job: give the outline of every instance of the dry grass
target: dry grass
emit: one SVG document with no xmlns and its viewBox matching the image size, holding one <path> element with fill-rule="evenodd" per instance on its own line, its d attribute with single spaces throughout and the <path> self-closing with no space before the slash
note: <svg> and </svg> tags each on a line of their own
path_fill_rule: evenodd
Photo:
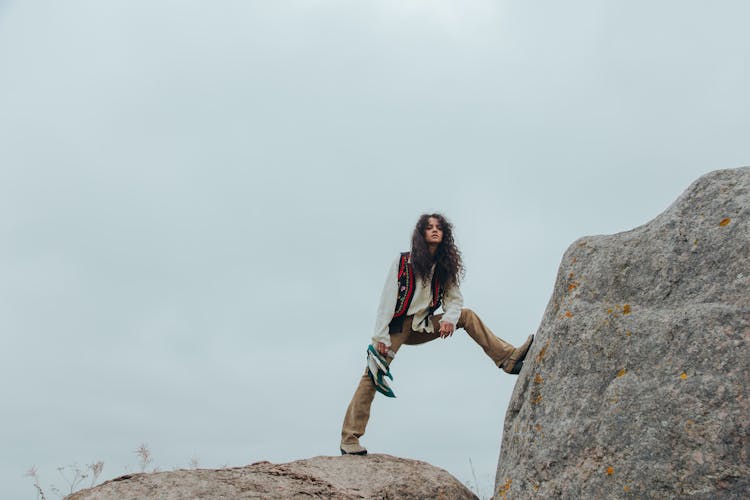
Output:
<svg viewBox="0 0 750 500">
<path fill-rule="evenodd" d="M 62 498 L 79 490 L 88 478 L 87 487 L 95 486 L 103 470 L 104 462 L 100 460 L 82 467 L 75 463 L 67 466 L 56 468 L 66 485 L 63 489 L 58 488 L 55 484 L 51 484 L 45 489 Z M 160 468 L 153 466 L 153 456 L 147 444 L 143 443 L 133 452 L 137 457 L 140 472 L 146 472 L 150 466 L 150 472 L 158 472 Z M 45 490 L 42 486 L 40 476 L 36 466 L 32 466 L 23 476 L 32 478 L 37 500 L 47 500 Z M 195 455 L 189 459 L 189 468 L 197 469 L 199 465 L 199 458 Z M 125 474 L 131 467 L 125 466 Z"/>
<path fill-rule="evenodd" d="M 483 495 L 480 487 L 480 483 L 477 478 L 473 464 L 471 458 L 469 458 L 469 462 L 473 479 L 473 483 L 470 481 L 465 482 L 464 485 L 474 493 L 481 500 L 488 500 L 489 497 Z M 481 477 L 485 478 L 486 476 L 484 475 Z"/>
<path fill-rule="evenodd" d="M 104 464 L 102 460 L 89 464 L 82 468 L 77 464 L 73 464 L 57 468 L 58 472 L 63 479 L 67 486 L 65 492 L 53 484 L 48 489 L 60 497 L 74 493 L 81 485 L 85 479 L 90 478 L 90 486 L 93 486 L 96 482 L 103 469 Z M 24 475 L 31 478 L 34 482 L 33 485 L 36 491 L 37 500 L 47 500 L 45 492 L 40 483 L 40 476 L 36 467 L 32 466 Z"/>
<path fill-rule="evenodd" d="M 62 489 L 54 484 L 50 484 L 47 490 L 52 492 L 61 498 L 71 494 L 80 489 L 86 479 L 89 479 L 88 483 L 88 487 L 92 487 L 96 485 L 97 481 L 103 470 L 104 462 L 100 460 L 82 467 L 75 463 L 73 464 L 56 468 L 66 486 Z M 23 476 L 32 478 L 37 500 L 47 500 L 45 490 L 42 486 L 40 476 L 36 466 L 32 466 Z M 137 456 L 141 472 L 145 472 L 147 468 L 152 464 L 153 458 L 150 450 L 147 444 L 141 444 L 134 452 Z M 191 466 L 194 462 L 197 468 L 197 457 L 191 458 Z M 157 469 L 154 467 L 152 471 L 156 473 Z"/>
</svg>

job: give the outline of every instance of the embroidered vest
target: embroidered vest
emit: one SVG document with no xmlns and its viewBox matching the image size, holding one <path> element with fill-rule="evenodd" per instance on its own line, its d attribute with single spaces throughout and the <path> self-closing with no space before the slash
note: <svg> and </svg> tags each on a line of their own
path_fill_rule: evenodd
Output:
<svg viewBox="0 0 750 500">
<path fill-rule="evenodd" d="M 398 333 L 402 331 L 404 319 L 413 298 L 415 287 L 415 275 L 412 264 L 409 261 L 410 252 L 404 252 L 400 254 L 400 260 L 398 274 L 398 293 L 396 305 L 393 318 L 389 324 L 389 334 Z M 431 285 L 432 297 L 427 315 L 426 314 L 424 321 L 426 327 L 431 315 L 440 307 L 444 293 L 444 288 L 437 278 L 436 273 L 433 273 Z"/>
</svg>

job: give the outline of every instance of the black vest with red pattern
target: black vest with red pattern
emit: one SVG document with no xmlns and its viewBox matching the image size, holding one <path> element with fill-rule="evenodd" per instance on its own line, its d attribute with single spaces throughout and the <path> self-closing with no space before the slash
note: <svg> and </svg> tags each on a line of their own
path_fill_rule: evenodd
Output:
<svg viewBox="0 0 750 500">
<path fill-rule="evenodd" d="M 394 315 L 389 325 L 389 334 L 398 333 L 402 331 L 404 318 L 405 318 L 413 297 L 415 288 L 415 275 L 412 264 L 409 261 L 410 252 L 404 252 L 400 254 L 400 260 L 398 272 L 398 295 Z M 433 273 L 431 285 L 432 297 L 427 315 L 426 314 L 424 321 L 426 327 L 431 315 L 440 307 L 444 293 L 444 288 L 437 278 L 437 273 Z"/>
</svg>

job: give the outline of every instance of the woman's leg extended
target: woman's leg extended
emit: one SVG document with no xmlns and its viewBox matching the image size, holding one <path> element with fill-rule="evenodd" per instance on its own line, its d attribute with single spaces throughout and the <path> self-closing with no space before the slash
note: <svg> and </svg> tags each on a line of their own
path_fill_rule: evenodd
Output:
<svg viewBox="0 0 750 500">
<path fill-rule="evenodd" d="M 367 452 L 359 443 L 359 438 L 364 434 L 370 415 L 370 408 L 376 392 L 375 386 L 370 378 L 366 369 L 365 369 L 346 412 L 342 427 L 341 438 L 341 450 L 346 453 L 357 454 L 363 454 Z M 409 316 L 404 322 L 404 331 L 390 335 L 391 350 L 397 352 L 408 336 L 410 331 L 411 319 Z"/>
<path fill-rule="evenodd" d="M 504 361 L 510 357 L 514 350 L 514 346 L 501 339 L 496 336 L 492 332 L 471 309 L 463 308 L 460 315 L 456 328 L 463 328 L 469 335 L 484 351 L 492 360 L 497 366 L 501 366 Z"/>
</svg>

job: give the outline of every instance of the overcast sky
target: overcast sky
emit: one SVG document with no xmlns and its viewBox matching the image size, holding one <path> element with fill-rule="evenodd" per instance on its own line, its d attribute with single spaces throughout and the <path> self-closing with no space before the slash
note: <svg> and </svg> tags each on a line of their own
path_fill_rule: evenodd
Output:
<svg viewBox="0 0 750 500">
<path fill-rule="evenodd" d="M 33 482 L 22 473 L 36 465 L 44 487 L 65 485 L 55 468 L 104 460 L 103 480 L 138 469 L 135 448 L 147 443 L 159 468 L 187 467 L 194 456 L 202 467 L 238 466 L 261 460 L 277 462 L 338 453 L 341 420 L 362 370 L 383 280 L 391 260 L 407 247 L 418 214 L 440 210 L 452 221 L 468 272 L 462 289 L 467 302 L 499 336 L 517 345 L 538 327 L 564 250 L 579 236 L 627 231 L 656 217 L 701 174 L 750 164 L 750 69 L 749 4 L 744 1 L 461 1 L 457 0 L 77 1 L 0 0 L 0 401 L 0 497 L 34 498 Z M 473 483 L 470 458 L 484 496 L 491 494 L 505 411 L 516 378 L 500 373 L 464 333 L 401 351 L 393 367 L 396 400 L 377 397 L 364 443 L 371 451 L 425 460 Z"/>
</svg>

